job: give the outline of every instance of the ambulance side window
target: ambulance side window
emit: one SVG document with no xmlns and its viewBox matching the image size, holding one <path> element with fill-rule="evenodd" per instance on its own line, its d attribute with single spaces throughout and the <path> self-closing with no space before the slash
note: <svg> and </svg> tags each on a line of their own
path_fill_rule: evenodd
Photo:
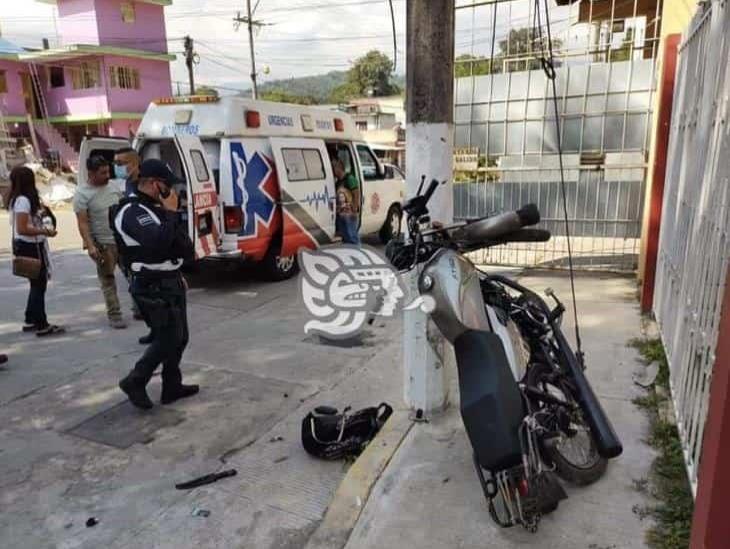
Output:
<svg viewBox="0 0 730 549">
<path fill-rule="evenodd" d="M 364 179 L 368 180 L 372 180 L 380 178 L 377 162 L 374 155 L 368 147 L 362 145 L 358 145 L 357 150 L 361 165 Z"/>
<path fill-rule="evenodd" d="M 304 159 L 309 179 L 320 180 L 325 178 L 325 173 L 321 155 L 318 149 L 305 149 L 303 152 Z"/>
<path fill-rule="evenodd" d="M 207 182 L 210 178 L 205 162 L 202 151 L 196 150 L 191 150 L 190 152 L 196 176 L 196 179 L 200 182 Z"/>
<path fill-rule="evenodd" d="M 321 180 L 325 178 L 325 170 L 320 152 L 316 149 L 300 149 L 286 148 L 282 150 L 282 155 L 287 173 L 287 179 L 292 182 L 310 180 Z"/>
<path fill-rule="evenodd" d="M 220 192 L 220 155 L 221 143 L 219 139 L 208 139 L 203 141 L 202 141 L 209 164 L 210 168 L 212 171 L 216 189 L 217 192 Z"/>
</svg>

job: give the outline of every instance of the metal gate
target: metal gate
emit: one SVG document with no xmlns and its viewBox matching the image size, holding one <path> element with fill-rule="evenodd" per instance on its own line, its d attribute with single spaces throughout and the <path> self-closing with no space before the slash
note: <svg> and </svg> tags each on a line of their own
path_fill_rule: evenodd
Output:
<svg viewBox="0 0 730 549">
<path fill-rule="evenodd" d="M 670 383 L 690 481 L 695 492 L 717 342 L 721 308 L 730 252 L 730 126 L 729 114 L 730 74 L 730 10 L 723 0 L 702 3 L 679 50 L 678 67 L 670 137 L 657 268 L 654 309 L 670 365 Z"/>
<path fill-rule="evenodd" d="M 454 124 L 456 149 L 469 150 L 476 159 L 468 171 L 460 161 L 455 172 L 454 216 L 458 220 L 516 208 L 529 201 L 538 203 L 545 221 L 542 225 L 555 235 L 549 243 L 505 246 L 475 254 L 475 261 L 528 266 L 566 267 L 567 248 L 558 173 L 558 140 L 564 153 L 568 215 L 577 267 L 631 271 L 638 266 L 647 162 L 649 148 L 655 80 L 658 13 L 639 2 L 611 0 L 593 10 L 593 3 L 574 3 L 549 11 L 557 43 L 556 80 L 560 136 L 556 129 L 552 87 L 536 57 L 533 7 L 529 0 L 513 0 L 506 3 L 464 3 L 457 6 L 457 34 L 471 32 L 471 40 L 460 51 L 457 39 Z M 497 52 L 494 46 L 495 38 L 501 50 Z M 497 20 L 496 29 L 488 24 Z"/>
</svg>

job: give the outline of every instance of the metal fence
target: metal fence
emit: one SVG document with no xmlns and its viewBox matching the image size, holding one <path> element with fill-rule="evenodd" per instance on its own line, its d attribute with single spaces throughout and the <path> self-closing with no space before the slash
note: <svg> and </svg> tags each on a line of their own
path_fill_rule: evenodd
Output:
<svg viewBox="0 0 730 549">
<path fill-rule="evenodd" d="M 457 76 L 455 84 L 455 148 L 478 150 L 479 164 L 475 170 L 455 174 L 454 218 L 462 219 L 514 208 L 530 201 L 537 202 L 545 220 L 542 225 L 556 235 L 550 243 L 507 246 L 474 254 L 477 261 L 517 265 L 562 267 L 568 263 L 558 171 L 558 139 L 565 157 L 568 215 L 578 267 L 634 271 L 638 263 L 645 182 L 656 77 L 655 48 L 658 25 L 655 7 L 647 8 L 644 4 L 610 1 L 592 11 L 572 5 L 551 12 L 551 23 L 563 45 L 559 50 L 556 84 L 561 133 L 557 133 L 551 84 L 542 70 L 528 70 L 540 65 L 532 46 L 540 45 L 533 32 L 534 16 L 528 1 L 516 0 L 503 4 L 461 4 L 461 10 L 473 9 L 471 25 L 462 14 L 462 25 L 472 30 L 471 53 L 457 53 Z M 478 41 L 474 31 L 490 19 L 488 10 L 497 10 L 497 21 L 507 16 L 508 25 L 488 30 Z M 501 52 L 492 59 L 482 57 L 491 33 L 496 33 Z"/>
<path fill-rule="evenodd" d="M 641 236 L 641 215 L 644 199 L 644 168 L 641 163 L 642 155 L 632 159 L 630 154 L 608 155 L 608 163 L 624 161 L 622 168 L 594 169 L 580 165 L 577 155 L 565 155 L 566 193 L 574 266 L 583 269 L 619 270 L 632 270 L 636 268 Z M 539 226 L 550 231 L 553 236 L 549 242 L 537 244 L 515 244 L 482 250 L 473 254 L 473 259 L 482 264 L 537 265 L 549 268 L 567 268 L 567 245 L 559 175 L 558 170 L 543 168 L 528 169 L 522 168 L 501 170 L 497 180 L 488 172 L 480 179 L 466 183 L 457 183 L 454 187 L 454 209 L 459 218 L 475 218 L 498 212 L 516 209 L 527 203 L 537 203 L 543 219 Z"/>
<path fill-rule="evenodd" d="M 702 3 L 679 50 L 677 79 L 671 128 L 657 269 L 654 309 L 670 365 L 670 384 L 690 480 L 695 491 L 717 343 L 721 308 L 730 252 L 730 128 L 728 119 L 730 86 L 730 10 L 723 0 Z"/>
</svg>

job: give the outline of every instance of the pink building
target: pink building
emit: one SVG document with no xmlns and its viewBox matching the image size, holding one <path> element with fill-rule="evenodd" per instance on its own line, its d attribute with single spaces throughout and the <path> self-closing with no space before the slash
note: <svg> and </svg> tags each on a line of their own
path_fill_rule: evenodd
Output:
<svg viewBox="0 0 730 549">
<path fill-rule="evenodd" d="M 36 0 L 57 5 L 59 14 L 58 27 L 62 46 L 53 49 L 23 50 L 0 38 L 0 110 L 9 130 L 16 136 L 31 136 L 26 117 L 30 114 L 40 147 L 57 151 L 65 163 L 72 165 L 77 161 L 76 151 L 84 135 L 91 133 L 128 136 L 135 132 L 148 105 L 155 98 L 172 94 L 169 64 L 176 57 L 167 53 L 167 41 L 163 8 L 173 0 Z"/>
</svg>

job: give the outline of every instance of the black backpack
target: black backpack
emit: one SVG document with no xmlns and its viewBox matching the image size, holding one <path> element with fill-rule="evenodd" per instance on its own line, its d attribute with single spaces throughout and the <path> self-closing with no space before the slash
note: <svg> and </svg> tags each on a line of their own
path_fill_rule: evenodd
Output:
<svg viewBox="0 0 730 549">
<path fill-rule="evenodd" d="M 302 444 L 307 452 L 316 457 L 329 460 L 335 460 L 343 458 L 353 458 L 359 455 L 382 427 L 391 415 L 393 410 L 387 403 L 382 403 L 378 406 L 365 408 L 350 414 L 350 407 L 345 408 L 340 414 L 335 407 L 320 406 L 305 416 L 302 422 Z"/>
</svg>

